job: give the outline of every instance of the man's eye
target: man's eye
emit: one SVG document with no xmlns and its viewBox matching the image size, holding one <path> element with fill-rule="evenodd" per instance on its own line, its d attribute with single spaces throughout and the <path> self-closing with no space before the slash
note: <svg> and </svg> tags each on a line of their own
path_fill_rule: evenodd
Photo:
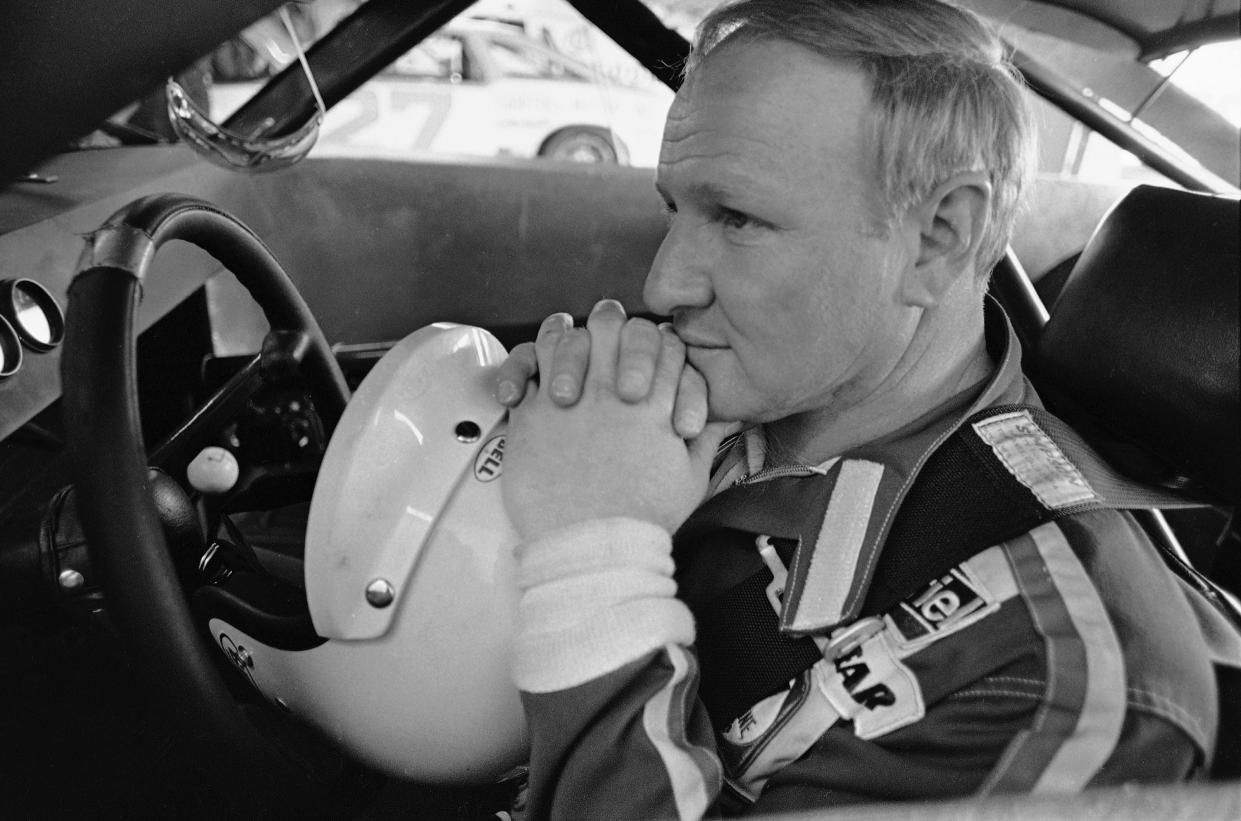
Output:
<svg viewBox="0 0 1241 821">
<path fill-rule="evenodd" d="M 669 202 L 664 202 L 662 211 L 669 226 L 670 226 L 673 218 L 677 214 L 677 209 L 675 205 Z"/>
<path fill-rule="evenodd" d="M 745 228 L 753 225 L 754 221 L 746 214 L 730 209 L 722 209 L 720 218 L 722 223 L 727 227 L 732 228 Z"/>
</svg>

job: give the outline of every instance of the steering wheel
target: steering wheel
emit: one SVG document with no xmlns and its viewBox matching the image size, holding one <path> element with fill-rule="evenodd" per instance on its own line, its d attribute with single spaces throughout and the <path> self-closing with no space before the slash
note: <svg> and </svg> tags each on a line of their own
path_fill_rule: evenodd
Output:
<svg viewBox="0 0 1241 821">
<path fill-rule="evenodd" d="M 214 256 L 245 286 L 262 309 L 274 332 L 294 341 L 286 347 L 300 363 L 300 369 L 328 433 L 336 424 L 349 398 L 349 390 L 321 329 L 293 284 L 264 243 L 241 222 L 208 202 L 182 195 L 167 194 L 144 197 L 119 210 L 91 237 L 71 283 L 61 364 L 65 434 L 91 560 L 105 592 L 109 610 L 152 694 L 172 701 L 166 714 L 182 721 L 184 732 L 204 742 L 203 755 L 228 763 L 229 791 L 243 794 L 289 778 L 296 788 L 308 787 L 306 774 L 288 762 L 243 713 L 218 671 L 214 651 L 202 640 L 177 574 L 148 485 L 148 458 L 141 431 L 136 371 L 134 324 L 143 284 L 157 249 L 170 240 L 188 241 Z M 262 385 L 261 378 L 238 383 L 236 379 L 212 396 L 175 436 L 192 440 Z"/>
</svg>

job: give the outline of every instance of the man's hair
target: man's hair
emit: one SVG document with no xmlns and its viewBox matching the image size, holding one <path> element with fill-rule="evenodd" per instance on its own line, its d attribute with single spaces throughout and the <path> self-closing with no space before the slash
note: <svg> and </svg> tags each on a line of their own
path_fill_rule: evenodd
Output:
<svg viewBox="0 0 1241 821">
<path fill-rule="evenodd" d="M 954 174 L 965 171 L 985 171 L 992 187 L 990 210 L 978 253 L 979 274 L 985 274 L 1003 254 L 1016 216 L 1021 192 L 1032 170 L 1033 140 L 1030 114 L 1019 77 L 1005 57 L 999 39 L 974 13 L 934 0 L 736 0 L 712 11 L 699 26 L 685 72 L 688 77 L 711 51 L 722 43 L 777 39 L 799 44 L 825 57 L 859 65 L 871 82 L 873 141 L 884 221 L 889 225 L 908 208 Z"/>
</svg>

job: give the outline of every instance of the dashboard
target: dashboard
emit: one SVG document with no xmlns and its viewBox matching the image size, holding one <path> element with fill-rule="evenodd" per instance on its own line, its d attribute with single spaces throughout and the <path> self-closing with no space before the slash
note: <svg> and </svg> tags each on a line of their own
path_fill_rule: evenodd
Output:
<svg viewBox="0 0 1241 821">
<path fill-rule="evenodd" d="M 0 439 L 6 438 L 59 397 L 59 345 L 64 323 L 54 318 L 68 308 L 66 293 L 84 245 L 84 238 L 124 204 L 143 194 L 198 187 L 215 174 L 188 152 L 146 151 L 139 149 L 112 149 L 105 152 L 89 151 L 59 156 L 0 193 L 0 282 L 0 312 L 14 326 L 14 307 L 23 304 L 35 336 L 42 330 L 43 344 L 25 333 L 20 349 L 8 349 L 0 368 Z M 138 327 L 143 330 L 202 285 L 220 266 L 214 260 L 187 247 L 172 249 L 156 263 L 162 272 L 145 283 Z M 43 328 L 33 316 L 33 303 L 50 308 Z"/>
<path fill-rule="evenodd" d="M 532 337 L 542 316 L 563 308 L 583 317 L 604 294 L 638 307 L 644 273 L 662 237 L 664 224 L 649 169 L 494 161 L 478 162 L 311 159 L 275 174 L 242 175 L 210 164 L 181 144 L 82 150 L 55 157 L 0 192 L 0 280 L 29 283 L 22 288 L 69 314 L 68 288 L 88 236 L 123 206 L 148 193 L 178 192 L 201 197 L 237 216 L 267 243 L 303 295 L 350 377 L 366 367 L 394 341 L 431 322 L 450 321 L 488 327 L 507 345 Z M 200 393 L 205 380 L 204 358 L 254 353 L 267 325 L 249 296 L 215 259 L 188 243 L 171 242 L 160 249 L 145 280 L 138 317 L 139 390 L 144 428 L 160 410 L 147 393 Z M 51 316 L 43 345 L 9 341 L 9 366 L 0 382 L 0 531 L 17 515 L 41 507 L 70 480 L 61 452 L 59 411 L 61 350 Z M 170 422 L 181 421 L 194 407 L 167 407 Z M 160 436 L 144 431 L 149 448 Z"/>
<path fill-rule="evenodd" d="M 56 488 L 69 481 L 60 451 L 57 399 L 60 395 L 60 357 L 65 311 L 69 310 L 67 291 L 88 235 L 124 204 L 141 195 L 168 190 L 210 190 L 224 184 L 226 173 L 205 164 L 188 151 L 142 148 L 81 151 L 55 157 L 0 192 L 0 352 L 0 523 L 28 508 L 44 504 Z M 215 260 L 187 245 L 162 252 L 156 262 L 158 273 L 146 282 L 137 322 L 140 330 L 148 329 L 196 293 L 221 267 Z"/>
</svg>

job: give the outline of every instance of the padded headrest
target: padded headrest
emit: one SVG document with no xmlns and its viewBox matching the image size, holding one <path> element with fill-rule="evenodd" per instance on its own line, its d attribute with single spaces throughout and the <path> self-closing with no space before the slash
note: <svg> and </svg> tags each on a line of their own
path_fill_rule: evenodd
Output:
<svg viewBox="0 0 1241 821">
<path fill-rule="evenodd" d="M 1031 374 L 1049 408 L 1075 426 L 1116 468 L 1144 481 L 1178 489 L 1191 498 L 1214 503 L 1235 504 L 1241 496 L 1241 419 L 1239 407 L 1239 288 L 1241 284 L 1241 204 L 1235 199 L 1141 185 L 1123 198 L 1103 220 L 1067 279 L 1032 358 Z"/>
</svg>

